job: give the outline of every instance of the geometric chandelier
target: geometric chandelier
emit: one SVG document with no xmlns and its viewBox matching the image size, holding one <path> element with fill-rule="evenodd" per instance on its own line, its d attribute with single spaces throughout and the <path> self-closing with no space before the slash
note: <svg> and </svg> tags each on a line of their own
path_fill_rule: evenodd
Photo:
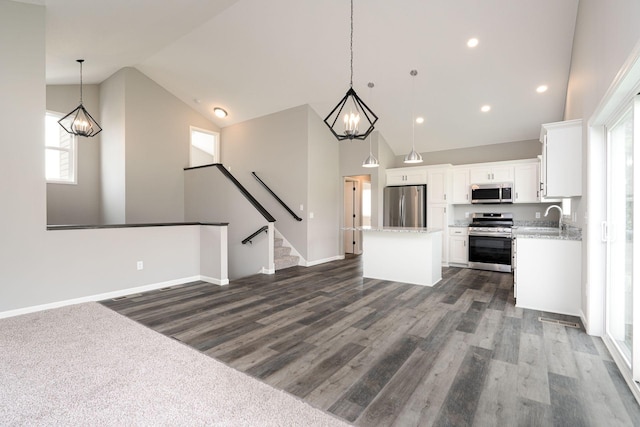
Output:
<svg viewBox="0 0 640 427">
<path fill-rule="evenodd" d="M 75 109 L 59 120 L 58 123 L 69 133 L 75 135 L 87 137 L 93 137 L 103 130 L 98 123 L 93 118 L 83 106 L 82 95 L 82 67 L 83 59 L 78 59 L 77 62 L 80 63 L 80 105 Z"/>
<path fill-rule="evenodd" d="M 351 0 L 351 18 L 350 51 L 351 56 L 350 67 L 350 87 L 345 95 L 324 120 L 325 123 L 329 128 L 335 137 L 339 140 L 349 139 L 350 140 L 356 139 L 363 140 L 374 130 L 374 125 L 378 118 L 358 96 L 353 88 L 353 0 Z M 338 124 L 338 119 L 342 116 L 341 124 Z"/>
</svg>

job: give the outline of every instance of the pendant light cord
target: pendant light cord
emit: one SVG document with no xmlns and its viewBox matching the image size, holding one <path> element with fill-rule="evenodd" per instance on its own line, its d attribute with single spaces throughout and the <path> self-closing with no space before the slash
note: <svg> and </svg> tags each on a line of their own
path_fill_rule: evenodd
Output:
<svg viewBox="0 0 640 427">
<path fill-rule="evenodd" d="M 79 61 L 80 67 L 80 103 L 82 106 L 83 102 L 83 87 L 82 72 L 82 68 L 84 60 L 77 60 L 78 63 Z"/>
<path fill-rule="evenodd" d="M 354 12 L 353 5 L 353 0 L 351 0 L 351 10 L 350 31 L 350 86 L 352 89 L 353 83 L 353 10 Z"/>
<path fill-rule="evenodd" d="M 415 151 L 415 77 L 417 74 L 417 70 L 413 70 L 409 73 L 412 77 L 412 151 Z"/>
</svg>

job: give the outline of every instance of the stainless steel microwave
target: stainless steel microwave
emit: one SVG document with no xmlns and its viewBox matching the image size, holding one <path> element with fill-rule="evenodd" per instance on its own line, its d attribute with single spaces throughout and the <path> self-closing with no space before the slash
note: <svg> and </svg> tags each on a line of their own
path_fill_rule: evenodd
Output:
<svg viewBox="0 0 640 427">
<path fill-rule="evenodd" d="M 489 184 L 471 184 L 471 203 L 476 204 L 490 204 L 513 203 L 512 192 L 513 183 L 491 183 Z"/>
</svg>

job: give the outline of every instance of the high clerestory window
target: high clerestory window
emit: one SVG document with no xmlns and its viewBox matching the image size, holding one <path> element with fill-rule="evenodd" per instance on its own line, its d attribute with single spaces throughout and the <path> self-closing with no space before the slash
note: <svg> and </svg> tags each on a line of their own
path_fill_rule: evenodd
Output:
<svg viewBox="0 0 640 427">
<path fill-rule="evenodd" d="M 76 137 L 68 133 L 59 125 L 58 120 L 63 117 L 63 114 L 52 112 L 47 112 L 45 118 L 45 174 L 47 182 L 54 183 L 77 184 L 76 173 L 77 165 L 76 146 Z"/>
</svg>

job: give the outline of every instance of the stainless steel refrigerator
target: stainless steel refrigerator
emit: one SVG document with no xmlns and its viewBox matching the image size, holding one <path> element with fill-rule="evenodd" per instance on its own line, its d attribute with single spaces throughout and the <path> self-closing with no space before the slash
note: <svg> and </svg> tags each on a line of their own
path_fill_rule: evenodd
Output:
<svg viewBox="0 0 640 427">
<path fill-rule="evenodd" d="M 384 226 L 409 227 L 427 227 L 426 206 L 426 185 L 409 185 L 407 186 L 395 186 L 385 187 L 384 192 Z"/>
</svg>

